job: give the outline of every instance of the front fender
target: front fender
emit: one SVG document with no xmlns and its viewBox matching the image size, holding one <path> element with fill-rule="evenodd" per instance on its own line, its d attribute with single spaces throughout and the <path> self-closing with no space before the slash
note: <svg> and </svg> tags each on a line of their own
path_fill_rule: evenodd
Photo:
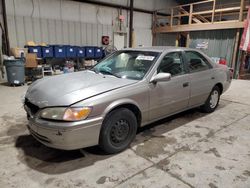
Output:
<svg viewBox="0 0 250 188">
<path fill-rule="evenodd" d="M 128 98 L 123 98 L 125 99 L 119 99 L 115 101 L 114 101 L 108 105 L 105 109 L 102 114 L 102 117 L 106 117 L 106 115 L 114 109 L 120 106 L 129 104 L 132 105 L 136 106 L 141 112 L 141 108 L 140 110 L 139 106 L 136 101 L 133 100 Z"/>
</svg>

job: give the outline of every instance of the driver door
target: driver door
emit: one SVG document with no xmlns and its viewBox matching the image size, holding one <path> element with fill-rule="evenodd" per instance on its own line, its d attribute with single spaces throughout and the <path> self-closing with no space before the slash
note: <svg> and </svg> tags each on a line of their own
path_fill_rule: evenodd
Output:
<svg viewBox="0 0 250 188">
<path fill-rule="evenodd" d="M 150 83 L 150 108 L 149 115 L 151 121 L 156 120 L 165 117 L 169 115 L 180 111 L 188 107 L 189 97 L 190 91 L 189 76 L 186 72 L 186 67 L 183 60 L 182 52 L 170 52 L 164 56 L 159 65 L 157 69 L 157 73 L 171 73 L 171 80 L 154 83 Z"/>
</svg>

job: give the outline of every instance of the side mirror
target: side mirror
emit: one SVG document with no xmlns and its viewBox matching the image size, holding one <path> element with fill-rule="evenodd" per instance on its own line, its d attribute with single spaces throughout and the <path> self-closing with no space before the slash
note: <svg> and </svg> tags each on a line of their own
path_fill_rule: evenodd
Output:
<svg viewBox="0 0 250 188">
<path fill-rule="evenodd" d="M 171 74 L 169 73 L 158 73 L 158 74 L 152 77 L 150 81 L 151 83 L 162 82 L 171 80 Z"/>
</svg>

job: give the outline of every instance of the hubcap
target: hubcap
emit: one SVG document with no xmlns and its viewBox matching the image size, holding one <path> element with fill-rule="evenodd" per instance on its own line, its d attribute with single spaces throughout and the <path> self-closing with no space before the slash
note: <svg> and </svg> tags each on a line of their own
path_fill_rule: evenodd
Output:
<svg viewBox="0 0 250 188">
<path fill-rule="evenodd" d="M 112 144 L 117 145 L 118 145 L 126 140 L 129 134 L 129 125 L 128 121 L 124 120 L 120 119 L 122 120 L 119 120 L 113 125 L 111 129 L 111 133 L 110 135 Z"/>
<path fill-rule="evenodd" d="M 215 108 L 218 102 L 219 96 L 219 94 L 217 90 L 214 90 L 211 95 L 210 100 L 210 106 L 211 108 Z"/>
</svg>

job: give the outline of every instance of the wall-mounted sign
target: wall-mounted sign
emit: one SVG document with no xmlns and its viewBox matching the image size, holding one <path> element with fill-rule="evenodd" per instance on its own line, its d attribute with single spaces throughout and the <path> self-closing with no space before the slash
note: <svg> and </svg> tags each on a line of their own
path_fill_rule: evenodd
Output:
<svg viewBox="0 0 250 188">
<path fill-rule="evenodd" d="M 200 42 L 202 43 L 197 43 L 196 46 L 197 49 L 207 49 L 208 47 L 208 42 Z"/>
</svg>

